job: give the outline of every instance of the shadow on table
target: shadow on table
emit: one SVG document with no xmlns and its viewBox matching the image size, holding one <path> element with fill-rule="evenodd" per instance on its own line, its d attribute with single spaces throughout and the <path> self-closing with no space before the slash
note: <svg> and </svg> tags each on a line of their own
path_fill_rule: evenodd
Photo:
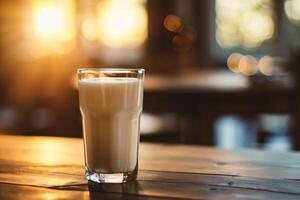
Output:
<svg viewBox="0 0 300 200">
<path fill-rule="evenodd" d="M 103 198 L 108 199 L 136 199 L 140 199 L 144 200 L 149 199 L 145 196 L 143 196 L 144 194 L 143 189 L 141 185 L 138 181 L 135 181 L 122 184 L 100 184 L 89 181 L 88 184 L 89 194 L 90 200 L 103 199 Z"/>
</svg>

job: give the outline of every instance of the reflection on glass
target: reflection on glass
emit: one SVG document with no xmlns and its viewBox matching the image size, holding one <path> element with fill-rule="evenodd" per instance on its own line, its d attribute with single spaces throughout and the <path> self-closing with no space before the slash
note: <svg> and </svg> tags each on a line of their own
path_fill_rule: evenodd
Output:
<svg viewBox="0 0 300 200">
<path fill-rule="evenodd" d="M 222 48 L 243 47 L 247 49 L 252 49 L 258 47 L 265 41 L 273 37 L 274 32 L 273 9 L 273 5 L 271 0 L 250 0 L 246 1 L 232 0 L 216 0 L 216 5 L 215 9 L 216 13 L 216 39 L 218 43 Z"/>
</svg>

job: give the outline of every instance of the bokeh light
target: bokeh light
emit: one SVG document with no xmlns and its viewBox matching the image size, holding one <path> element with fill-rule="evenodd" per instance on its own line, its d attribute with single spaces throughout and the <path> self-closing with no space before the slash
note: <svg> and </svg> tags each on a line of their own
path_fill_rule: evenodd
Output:
<svg viewBox="0 0 300 200">
<path fill-rule="evenodd" d="M 107 46 L 111 47 L 124 48 L 134 48 L 142 45 L 145 41 L 147 37 L 147 23 L 148 25 L 147 13 L 144 5 L 136 1 L 126 1 L 113 0 L 109 1 L 102 1 L 98 4 L 97 9 L 97 30 L 98 38 L 100 42 Z"/>
<path fill-rule="evenodd" d="M 216 0 L 216 40 L 219 45 L 223 48 L 230 48 L 242 46 L 243 48 L 250 49 L 256 48 L 260 46 L 262 42 L 270 39 L 274 34 L 273 7 L 272 0 L 250 0 L 246 1 L 232 0 Z"/>
<path fill-rule="evenodd" d="M 296 24 L 300 25 L 300 0 L 286 0 L 285 2 L 284 9 L 285 7 L 285 12 L 288 17 L 290 21 Z"/>
<path fill-rule="evenodd" d="M 90 14 L 88 14 L 88 15 L 84 17 L 82 24 L 81 30 L 83 35 L 85 39 L 93 41 L 93 40 L 97 40 L 98 37 L 97 32 L 97 21 L 96 16 L 94 16 Z"/>
<path fill-rule="evenodd" d="M 230 70 L 236 73 L 239 73 L 240 72 L 239 67 L 239 63 L 240 59 L 244 56 L 241 54 L 237 53 L 233 53 L 228 57 L 227 61 L 227 65 Z"/>
<path fill-rule="evenodd" d="M 64 21 L 63 13 L 58 9 L 54 7 L 42 7 L 38 9 L 37 9 L 35 13 L 35 29 L 37 36 L 46 37 L 47 37 L 53 34 L 58 34 L 61 30 L 63 26 L 63 19 Z"/>
<path fill-rule="evenodd" d="M 182 25 L 182 21 L 181 18 L 175 15 L 169 15 L 165 17 L 164 22 L 164 27 L 169 31 L 173 32 L 177 32 L 181 29 Z"/>
<path fill-rule="evenodd" d="M 273 74 L 273 61 L 272 57 L 266 55 L 261 58 L 260 59 L 258 63 L 258 68 L 261 73 L 267 76 L 269 76 Z"/>
<path fill-rule="evenodd" d="M 256 74 L 258 70 L 257 65 L 258 63 L 256 58 L 250 55 L 245 55 L 247 56 L 244 56 L 240 59 L 239 64 L 239 71 L 243 74 L 249 76 Z"/>
<path fill-rule="evenodd" d="M 45 55 L 53 53 L 65 53 L 72 49 L 72 42 L 75 37 L 76 32 L 75 23 L 75 6 L 73 0 L 63 0 L 58 3 L 52 0 L 32 0 L 33 24 L 33 28 L 35 45 L 34 56 Z"/>
<path fill-rule="evenodd" d="M 249 12 L 243 16 L 241 27 L 241 32 L 243 36 L 243 41 L 245 46 L 249 48 L 260 46 L 261 43 L 265 40 L 269 39 L 273 36 L 274 30 L 274 25 L 271 17 L 262 13 L 256 12 L 249 13 L 251 12 Z"/>
<path fill-rule="evenodd" d="M 182 28 L 181 28 L 179 32 L 172 38 L 172 43 L 175 49 L 176 50 L 180 52 L 184 52 L 188 51 L 192 48 L 195 43 L 197 39 L 197 33 L 193 27 L 191 26 L 186 26 Z"/>
<path fill-rule="evenodd" d="M 256 58 L 250 55 L 243 55 L 239 53 L 233 53 L 228 57 L 227 62 L 227 66 L 232 72 L 236 73 L 240 73 L 244 75 L 249 76 L 255 75 L 258 71 L 258 62 Z M 268 73 L 268 69 L 264 69 L 266 70 L 264 72 Z M 265 60 L 265 58 L 263 58 L 262 62 L 266 61 Z"/>
</svg>

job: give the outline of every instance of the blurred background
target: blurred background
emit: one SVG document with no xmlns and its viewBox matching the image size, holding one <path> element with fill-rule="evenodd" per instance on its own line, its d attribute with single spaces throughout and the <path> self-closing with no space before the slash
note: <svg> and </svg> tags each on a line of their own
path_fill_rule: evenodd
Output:
<svg viewBox="0 0 300 200">
<path fill-rule="evenodd" d="M 144 105 L 141 128 L 141 141 L 211 145 L 231 149 L 247 147 L 254 147 L 282 151 L 300 149 L 300 89 L 299 85 L 300 73 L 300 0 L 160 0 L 12 0 L 0 2 L 0 130 L 2 134 L 45 135 L 71 137 L 82 137 L 78 97 L 76 71 L 78 67 L 142 67 L 146 69 Z"/>
</svg>

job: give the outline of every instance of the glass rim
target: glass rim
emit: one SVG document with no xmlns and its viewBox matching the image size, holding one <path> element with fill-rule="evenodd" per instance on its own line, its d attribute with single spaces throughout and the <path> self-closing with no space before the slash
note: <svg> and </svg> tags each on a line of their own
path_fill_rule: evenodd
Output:
<svg viewBox="0 0 300 200">
<path fill-rule="evenodd" d="M 100 72 L 107 73 L 132 73 L 143 74 L 145 71 L 145 69 L 141 68 L 78 68 L 77 71 L 78 74 L 85 73 L 102 73 Z"/>
</svg>

